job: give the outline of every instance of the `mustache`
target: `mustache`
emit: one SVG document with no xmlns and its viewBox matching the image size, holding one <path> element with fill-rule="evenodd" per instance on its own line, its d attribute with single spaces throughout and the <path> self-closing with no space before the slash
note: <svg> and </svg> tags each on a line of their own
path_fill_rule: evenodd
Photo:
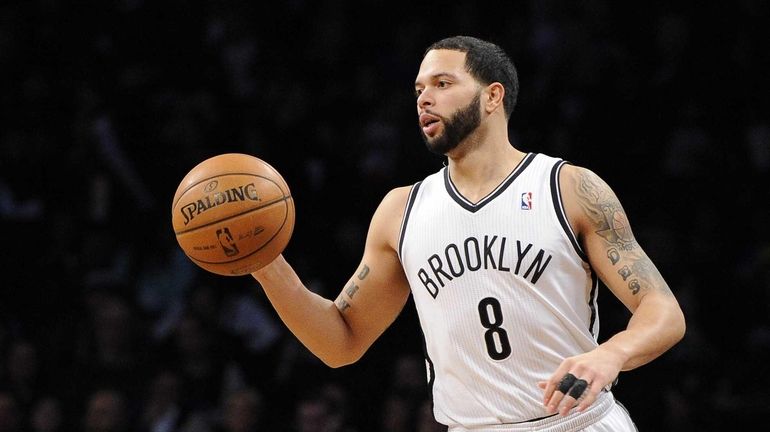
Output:
<svg viewBox="0 0 770 432">
<path fill-rule="evenodd" d="M 441 115 L 430 110 L 425 110 L 419 113 L 418 114 L 418 124 L 419 122 L 419 116 L 422 114 L 428 114 L 440 119 L 442 122 L 446 123 L 448 119 L 447 117 Z"/>
</svg>

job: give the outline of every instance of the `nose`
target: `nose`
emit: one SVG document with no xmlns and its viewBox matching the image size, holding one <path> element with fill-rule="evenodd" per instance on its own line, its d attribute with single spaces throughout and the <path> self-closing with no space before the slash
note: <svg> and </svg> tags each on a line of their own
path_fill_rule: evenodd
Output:
<svg viewBox="0 0 770 432">
<path fill-rule="evenodd" d="M 434 105 L 434 101 L 429 91 L 426 87 L 420 94 L 417 99 L 417 105 L 420 109 L 432 106 Z"/>
</svg>

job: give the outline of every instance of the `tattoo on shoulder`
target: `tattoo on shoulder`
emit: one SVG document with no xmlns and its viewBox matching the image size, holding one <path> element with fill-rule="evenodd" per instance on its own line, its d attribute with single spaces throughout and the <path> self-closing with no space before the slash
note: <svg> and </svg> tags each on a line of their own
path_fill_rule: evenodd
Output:
<svg viewBox="0 0 770 432">
<path fill-rule="evenodd" d="M 614 268 L 631 293 L 635 295 L 642 291 L 657 289 L 670 294 L 671 292 L 662 276 L 646 254 L 639 246 L 633 234 L 625 212 L 617 197 L 607 184 L 595 174 L 588 170 L 580 170 L 576 184 L 576 193 L 581 206 L 596 233 L 606 241 L 606 258 Z"/>
<path fill-rule="evenodd" d="M 624 251 L 633 250 L 637 245 L 626 216 L 624 209 L 615 195 L 606 183 L 595 174 L 587 170 L 581 170 L 576 185 L 576 192 L 580 205 L 598 235 L 605 239 L 612 249 L 608 250 L 608 258 L 615 263 L 617 259 L 617 249 Z"/>
</svg>

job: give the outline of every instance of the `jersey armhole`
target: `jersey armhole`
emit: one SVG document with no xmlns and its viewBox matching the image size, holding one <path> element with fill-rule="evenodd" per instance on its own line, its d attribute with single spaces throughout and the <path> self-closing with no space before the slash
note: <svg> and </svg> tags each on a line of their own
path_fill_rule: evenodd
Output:
<svg viewBox="0 0 770 432">
<path fill-rule="evenodd" d="M 552 200 L 557 217 L 561 226 L 578 256 L 590 267 L 587 255 L 578 240 L 569 222 L 564 208 L 559 179 L 561 169 L 570 162 L 559 160 L 553 167 L 551 172 L 550 181 Z M 588 330 L 597 342 L 599 333 L 598 306 L 598 278 L 595 272 L 591 269 L 590 273 L 591 283 L 589 300 L 588 302 L 590 310 L 589 326 Z"/>
<path fill-rule="evenodd" d="M 417 193 L 420 187 L 422 182 L 421 181 L 414 184 L 410 190 L 407 202 L 405 206 L 404 213 L 402 220 L 401 226 L 399 231 L 398 248 L 398 256 L 403 265 L 402 251 L 404 239 L 409 218 L 412 209 L 416 198 Z"/>
<path fill-rule="evenodd" d="M 561 226 L 579 257 L 585 262 L 588 262 L 588 257 L 580 244 L 572 228 L 569 223 L 563 203 L 559 178 L 560 172 L 563 166 L 570 163 L 560 159 L 553 167 L 551 171 L 550 182 L 552 200 L 557 217 Z"/>
</svg>

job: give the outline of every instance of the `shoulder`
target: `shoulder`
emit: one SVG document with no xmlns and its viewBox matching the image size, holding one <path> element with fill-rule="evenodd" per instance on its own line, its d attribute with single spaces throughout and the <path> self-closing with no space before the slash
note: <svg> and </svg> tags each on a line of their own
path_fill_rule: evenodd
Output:
<svg viewBox="0 0 770 432">
<path fill-rule="evenodd" d="M 564 163 L 559 174 L 559 182 L 565 196 L 573 196 L 577 198 L 582 197 L 586 194 L 611 193 L 612 191 L 610 187 L 601 177 L 591 170 L 587 168 L 570 164 L 571 163 Z"/>
<path fill-rule="evenodd" d="M 388 245 L 395 250 L 395 246 L 397 242 L 398 236 L 404 213 L 413 186 L 396 187 L 389 191 L 381 201 L 372 218 L 369 231 L 369 235 L 370 239 Z"/>
<path fill-rule="evenodd" d="M 560 176 L 559 180 L 563 187 L 568 186 L 574 187 L 576 184 L 580 184 L 581 182 L 594 177 L 601 182 L 601 180 L 598 175 L 589 169 L 584 167 L 578 166 L 567 162 L 563 164 L 563 166 L 560 172 Z"/>
<path fill-rule="evenodd" d="M 380 203 L 378 208 L 376 214 L 383 213 L 390 217 L 402 215 L 408 201 L 410 193 L 414 186 L 404 186 L 402 187 L 398 187 L 391 190 L 386 194 Z"/>
<path fill-rule="evenodd" d="M 588 225 L 592 226 L 607 217 L 607 212 L 613 212 L 621 209 L 620 202 L 612 189 L 599 175 L 587 168 L 565 163 L 559 174 L 559 184 L 566 213 L 573 227 L 580 232 Z"/>
</svg>

